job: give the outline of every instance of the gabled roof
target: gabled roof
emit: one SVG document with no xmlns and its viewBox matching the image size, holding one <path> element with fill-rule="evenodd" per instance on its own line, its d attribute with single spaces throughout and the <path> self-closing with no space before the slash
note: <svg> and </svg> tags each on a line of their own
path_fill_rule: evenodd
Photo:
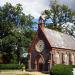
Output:
<svg viewBox="0 0 75 75">
<path fill-rule="evenodd" d="M 63 48 L 67 49 L 71 49 L 75 50 L 75 38 L 67 34 L 61 33 L 47 28 L 44 28 L 43 32 L 45 36 L 49 42 L 52 47 Z"/>
</svg>

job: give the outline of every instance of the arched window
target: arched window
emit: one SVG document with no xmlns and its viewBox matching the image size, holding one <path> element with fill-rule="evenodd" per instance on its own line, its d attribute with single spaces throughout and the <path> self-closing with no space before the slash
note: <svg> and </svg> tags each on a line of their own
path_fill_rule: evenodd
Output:
<svg viewBox="0 0 75 75">
<path fill-rule="evenodd" d="M 74 54 L 71 54 L 71 57 L 72 65 L 74 65 Z"/>
<path fill-rule="evenodd" d="M 65 53 L 63 57 L 64 59 L 64 64 L 68 65 L 69 63 L 69 57 L 67 53 L 66 54 Z"/>
<path fill-rule="evenodd" d="M 60 57 L 59 53 L 55 53 L 55 62 L 56 64 L 60 64 Z"/>
</svg>

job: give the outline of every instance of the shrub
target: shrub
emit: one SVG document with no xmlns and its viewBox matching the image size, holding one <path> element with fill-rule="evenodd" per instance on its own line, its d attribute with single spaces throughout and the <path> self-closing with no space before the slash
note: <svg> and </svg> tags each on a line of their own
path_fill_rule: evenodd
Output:
<svg viewBox="0 0 75 75">
<path fill-rule="evenodd" d="M 3 69 L 22 69 L 23 65 L 15 64 L 0 64 L 0 70 Z"/>
<path fill-rule="evenodd" d="M 74 67 L 75 69 L 75 65 L 71 65 L 73 69 Z"/>
<path fill-rule="evenodd" d="M 72 70 L 72 66 L 68 65 L 64 65 L 60 64 L 58 65 L 54 65 L 50 71 L 50 74 L 53 75 L 73 75 Z"/>
</svg>

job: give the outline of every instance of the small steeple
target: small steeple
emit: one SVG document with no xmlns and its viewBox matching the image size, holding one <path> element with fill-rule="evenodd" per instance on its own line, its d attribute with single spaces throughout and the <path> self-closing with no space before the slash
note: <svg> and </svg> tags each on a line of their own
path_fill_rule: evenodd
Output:
<svg viewBox="0 0 75 75">
<path fill-rule="evenodd" d="M 43 16 L 41 16 L 39 17 L 38 26 L 38 31 L 41 27 L 41 29 L 44 29 L 45 22 L 43 21 L 45 21 Z"/>
</svg>

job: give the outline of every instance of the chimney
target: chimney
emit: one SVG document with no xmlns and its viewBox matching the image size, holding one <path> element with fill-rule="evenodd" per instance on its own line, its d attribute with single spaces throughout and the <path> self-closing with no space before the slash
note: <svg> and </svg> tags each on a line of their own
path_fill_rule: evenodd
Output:
<svg viewBox="0 0 75 75">
<path fill-rule="evenodd" d="M 38 30 L 41 29 L 43 30 L 45 25 L 44 18 L 45 17 L 41 16 L 39 17 L 38 26 Z"/>
</svg>

